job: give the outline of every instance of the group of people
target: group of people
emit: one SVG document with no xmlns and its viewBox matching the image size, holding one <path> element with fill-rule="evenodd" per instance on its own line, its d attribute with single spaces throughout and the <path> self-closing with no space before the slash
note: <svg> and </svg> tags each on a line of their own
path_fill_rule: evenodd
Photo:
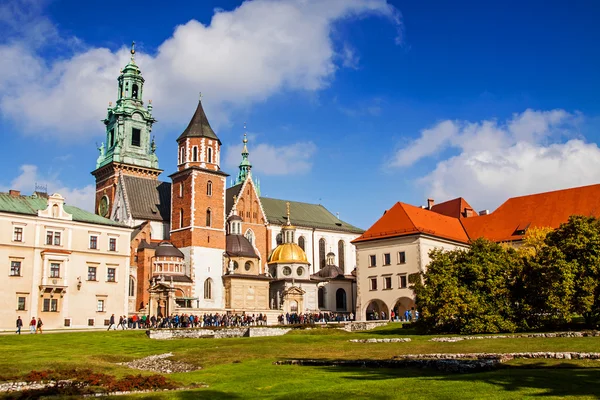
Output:
<svg viewBox="0 0 600 400">
<path fill-rule="evenodd" d="M 318 313 L 292 313 L 280 314 L 278 317 L 278 324 L 312 324 L 317 323 L 342 322 L 354 320 L 354 314 L 331 313 L 327 312 L 325 313 L 322 312 Z"/>
<path fill-rule="evenodd" d="M 200 315 L 176 314 L 169 316 L 143 316 L 134 315 L 129 317 L 125 316 L 120 316 L 117 324 L 114 314 L 111 315 L 107 330 L 114 329 L 127 329 L 166 328 L 184 328 L 207 327 L 229 327 L 248 326 L 267 325 L 267 318 L 266 314 L 230 314 L 232 313 L 222 314 L 216 313 L 214 314 L 206 314 Z"/>
<path fill-rule="evenodd" d="M 409 310 L 405 310 L 404 313 L 400 313 L 397 309 L 392 309 L 389 316 L 390 321 L 412 322 L 418 320 L 419 316 L 419 312 L 413 307 Z M 367 320 L 387 320 L 387 315 L 385 311 L 378 312 L 376 310 L 371 313 L 367 313 Z"/>
<path fill-rule="evenodd" d="M 29 324 L 30 332 L 30 334 L 37 334 L 37 333 L 41 334 L 43 333 L 42 329 L 43 325 L 42 319 L 38 317 L 39 318 L 32 317 L 32 318 Z M 21 334 L 21 330 L 23 326 L 23 322 L 20 316 L 19 315 L 16 321 L 16 334 Z"/>
</svg>

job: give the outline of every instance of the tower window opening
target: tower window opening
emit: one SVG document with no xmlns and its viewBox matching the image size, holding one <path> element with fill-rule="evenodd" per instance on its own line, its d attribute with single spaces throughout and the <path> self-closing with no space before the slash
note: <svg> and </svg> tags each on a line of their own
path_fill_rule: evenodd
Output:
<svg viewBox="0 0 600 400">
<path fill-rule="evenodd" d="M 184 210 L 182 209 L 180 209 L 179 222 L 180 228 L 183 228 L 184 220 Z"/>
<path fill-rule="evenodd" d="M 132 146 L 140 147 L 141 145 L 141 130 L 136 128 L 132 128 L 132 132 L 131 143 Z"/>
<path fill-rule="evenodd" d="M 192 160 L 193 162 L 197 162 L 198 160 L 198 150 L 197 146 L 194 146 L 192 150 Z"/>
<path fill-rule="evenodd" d="M 111 149 L 114 145 L 114 128 L 110 130 L 109 134 L 109 138 L 108 143 L 109 141 L 109 147 L 111 147 Z"/>
<path fill-rule="evenodd" d="M 207 186 L 207 196 L 212 196 L 212 181 L 208 181 Z"/>
<path fill-rule="evenodd" d="M 209 147 L 207 153 L 207 161 L 208 163 L 212 163 L 212 148 Z"/>
<path fill-rule="evenodd" d="M 137 84 L 133 84 L 132 87 L 132 98 L 134 99 L 138 99 L 138 86 Z"/>
<path fill-rule="evenodd" d="M 207 227 L 211 227 L 212 221 L 211 211 L 209 207 L 206 212 L 206 225 Z"/>
<path fill-rule="evenodd" d="M 185 162 L 185 147 L 182 146 L 180 150 L 180 164 L 184 164 Z"/>
</svg>

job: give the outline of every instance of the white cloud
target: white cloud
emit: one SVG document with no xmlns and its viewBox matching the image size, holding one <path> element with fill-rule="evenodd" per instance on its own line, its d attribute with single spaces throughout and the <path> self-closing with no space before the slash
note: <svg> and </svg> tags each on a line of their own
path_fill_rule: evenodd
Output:
<svg viewBox="0 0 600 400">
<path fill-rule="evenodd" d="M 421 132 L 421 136 L 399 151 L 391 163 L 395 166 L 409 166 L 421 159 L 436 154 L 449 147 L 458 149 L 460 154 L 438 162 L 430 173 L 419 180 L 426 186 L 426 195 L 441 201 L 461 196 L 465 198 L 476 207 L 493 209 L 510 197 L 570 187 L 600 183 L 600 150 L 596 144 L 573 138 L 578 136 L 577 125 L 582 116 L 561 110 L 543 111 L 526 110 L 503 123 L 493 120 L 477 122 L 453 121 L 442 121 L 432 128 Z M 559 139 L 565 135 L 571 139 L 565 142 Z"/>
<path fill-rule="evenodd" d="M 317 150 L 316 144 L 309 142 L 299 142 L 293 144 L 282 146 L 275 146 L 267 144 L 252 144 L 249 158 L 252 165 L 252 170 L 254 174 L 273 175 L 297 175 L 309 172 L 313 164 L 312 160 Z M 241 159 L 241 154 L 242 146 L 230 146 L 226 155 L 225 164 L 229 166 L 232 170 L 238 166 Z"/>
<path fill-rule="evenodd" d="M 68 187 L 58 180 L 56 175 L 46 175 L 40 174 L 37 166 L 26 164 L 20 167 L 20 174 L 12 180 L 8 187 L 0 186 L 0 191 L 6 192 L 10 189 L 19 190 L 25 195 L 33 194 L 36 185 L 46 186 L 49 194 L 56 193 L 60 193 L 65 199 L 66 204 L 72 205 L 88 211 L 93 212 L 95 199 L 95 186 L 91 184 L 80 188 L 72 188 Z"/>
<path fill-rule="evenodd" d="M 347 48 L 338 49 L 332 38 L 335 23 L 346 19 L 375 15 L 389 19 L 401 30 L 400 13 L 384 0 L 292 0 L 288 1 L 256 0 L 245 2 L 233 11 L 216 11 L 208 26 L 193 20 L 175 28 L 173 35 L 162 43 L 154 55 L 138 52 L 136 59 L 146 79 L 145 100 L 154 99 L 155 115 L 162 122 L 180 124 L 190 118 L 199 90 L 205 95 L 205 104 L 215 123 L 226 121 L 229 108 L 263 100 L 281 90 L 318 90 L 328 85 L 340 63 L 358 59 L 357 55 L 348 53 Z M 0 108 L 5 115 L 22 124 L 25 131 L 31 134 L 41 133 L 66 138 L 85 137 L 79 132 L 103 132 L 98 120 L 104 116 L 108 101 L 114 101 L 118 71 L 127 63 L 129 49 L 123 48 L 115 52 L 102 48 L 89 48 L 66 58 L 50 61 L 44 60 L 33 47 L 24 45 L 25 39 L 0 44 L 0 55 L 8 55 L 15 62 L 0 67 Z"/>
</svg>

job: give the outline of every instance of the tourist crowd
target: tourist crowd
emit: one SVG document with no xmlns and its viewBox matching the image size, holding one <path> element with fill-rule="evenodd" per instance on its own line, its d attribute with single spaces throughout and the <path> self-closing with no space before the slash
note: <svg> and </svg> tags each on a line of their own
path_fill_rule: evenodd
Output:
<svg viewBox="0 0 600 400">
<path fill-rule="evenodd" d="M 200 315 L 186 314 L 177 314 L 165 317 L 159 316 L 149 316 L 143 315 L 139 317 L 135 315 L 128 317 L 124 316 L 120 317 L 118 324 L 115 324 L 115 328 L 127 329 L 166 328 L 184 328 L 207 327 L 229 327 L 248 326 L 267 325 L 267 316 L 261 313 L 257 315 L 255 314 L 225 314 L 213 313 Z M 113 324 L 111 319 L 111 325 Z"/>
<path fill-rule="evenodd" d="M 322 312 L 318 313 L 292 313 L 280 314 L 278 317 L 278 324 L 310 324 L 319 323 L 340 322 L 351 321 L 355 318 L 353 313 L 347 314 L 337 313 Z"/>
</svg>

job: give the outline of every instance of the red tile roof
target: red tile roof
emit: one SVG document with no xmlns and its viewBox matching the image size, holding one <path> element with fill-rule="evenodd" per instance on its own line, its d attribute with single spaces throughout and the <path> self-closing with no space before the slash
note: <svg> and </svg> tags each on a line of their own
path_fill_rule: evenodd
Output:
<svg viewBox="0 0 600 400">
<path fill-rule="evenodd" d="M 464 198 L 460 197 L 458 198 L 441 203 L 433 205 L 431 211 L 437 212 L 437 213 L 456 218 L 466 218 L 465 210 L 468 209 L 473 210 L 473 208 Z"/>
<path fill-rule="evenodd" d="M 371 240 L 415 234 L 420 233 L 447 239 L 464 243 L 468 243 L 469 240 L 458 218 L 449 217 L 429 210 L 403 203 L 398 202 L 389 210 L 370 228 L 359 237 L 353 241 L 353 243 Z"/>
<path fill-rule="evenodd" d="M 558 228 L 560 224 L 568 221 L 570 215 L 600 216 L 600 184 L 588 186 L 579 187 L 511 198 L 502 204 L 499 208 L 489 215 L 466 218 L 461 220 L 471 240 L 484 237 L 495 242 L 521 240 L 524 235 L 524 229 L 535 227 L 545 227 Z"/>
<path fill-rule="evenodd" d="M 600 217 L 600 184 L 510 198 L 492 213 L 488 215 L 467 217 L 461 214 L 465 208 L 472 208 L 462 197 L 435 205 L 430 210 L 398 202 L 362 235 L 353 241 L 353 243 L 420 233 L 464 243 L 483 237 L 496 242 L 521 240 L 529 227 L 546 227 L 557 228 L 572 215 L 579 215 Z"/>
</svg>

